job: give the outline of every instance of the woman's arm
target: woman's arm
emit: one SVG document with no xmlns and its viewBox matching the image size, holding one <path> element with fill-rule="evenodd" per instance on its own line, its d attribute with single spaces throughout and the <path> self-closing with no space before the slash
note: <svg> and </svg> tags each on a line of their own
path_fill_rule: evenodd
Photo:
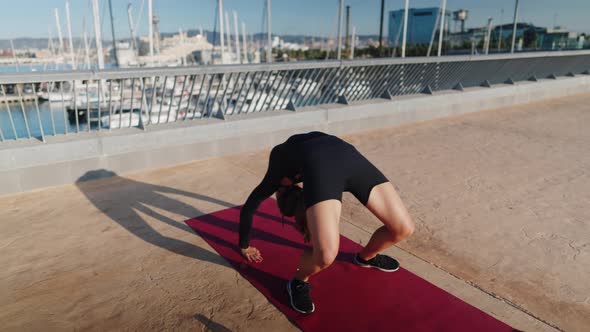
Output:
<svg viewBox="0 0 590 332">
<path fill-rule="evenodd" d="M 280 171 L 280 164 L 279 145 L 270 152 L 269 165 L 266 174 L 261 182 L 251 193 L 242 208 L 240 214 L 239 237 L 239 244 L 240 248 L 244 249 L 249 247 L 249 237 L 252 225 L 253 215 L 261 203 L 275 192 L 278 188 L 282 175 Z"/>
</svg>

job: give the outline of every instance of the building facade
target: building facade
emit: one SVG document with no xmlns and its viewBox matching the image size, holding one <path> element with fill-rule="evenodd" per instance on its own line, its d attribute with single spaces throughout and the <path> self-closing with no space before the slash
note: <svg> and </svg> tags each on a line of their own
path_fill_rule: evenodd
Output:
<svg viewBox="0 0 590 332">
<path fill-rule="evenodd" d="M 441 11 L 441 7 L 435 7 L 431 8 L 410 8 L 408 14 L 407 39 L 407 44 L 429 44 L 434 34 L 435 42 L 438 35 L 440 20 L 437 24 L 439 14 Z M 403 36 L 404 10 L 390 11 L 389 16 L 389 40 L 390 46 L 396 47 L 402 43 Z M 446 34 L 448 32 L 451 19 L 451 12 L 446 9 L 445 16 L 445 25 L 444 29 Z"/>
</svg>

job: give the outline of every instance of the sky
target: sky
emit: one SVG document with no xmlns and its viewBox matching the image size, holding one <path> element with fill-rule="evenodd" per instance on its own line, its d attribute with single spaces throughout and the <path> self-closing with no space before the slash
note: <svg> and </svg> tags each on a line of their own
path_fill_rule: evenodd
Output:
<svg viewBox="0 0 590 332">
<path fill-rule="evenodd" d="M 0 0 L 0 39 L 6 39 L 24 37 L 48 37 L 50 29 L 53 37 L 57 37 L 54 8 L 58 8 L 64 39 L 67 35 L 65 7 L 66 0 Z M 337 12 L 340 0 L 271 0 L 271 29 L 274 34 L 299 34 L 320 36 L 335 35 L 337 28 Z M 577 32 L 590 32 L 590 0 L 520 0 L 519 21 L 550 27 L 555 23 Z M 176 32 L 180 29 L 197 29 L 202 26 L 206 30 L 213 30 L 217 0 L 153 0 L 155 13 L 160 17 L 160 32 Z M 512 22 L 514 10 L 514 0 L 447 0 L 448 10 L 469 9 L 469 17 L 466 23 L 466 27 L 486 26 L 488 17 L 493 17 L 493 24 Z M 116 38 L 126 38 L 130 36 L 127 15 L 127 5 L 132 3 L 133 17 L 138 26 L 138 35 L 147 34 L 147 0 L 112 0 Z M 345 0 L 345 5 L 351 5 L 351 25 L 356 26 L 357 33 L 362 35 L 378 34 L 379 28 L 380 0 Z M 223 9 L 228 12 L 233 31 L 233 10 L 237 11 L 240 23 L 245 21 L 247 33 L 262 31 L 263 13 L 265 0 L 223 0 Z M 93 25 L 91 0 L 70 0 L 73 36 L 81 37 L 85 26 L 89 36 L 93 36 Z M 108 0 L 98 0 L 102 26 L 103 39 L 112 39 L 108 10 Z M 410 7 L 434 7 L 440 5 L 441 0 L 410 0 Z M 403 8 L 405 0 L 386 0 L 385 12 Z M 385 15 L 384 35 L 387 35 L 387 15 Z M 140 8 L 145 2 L 143 12 L 140 17 Z"/>
</svg>

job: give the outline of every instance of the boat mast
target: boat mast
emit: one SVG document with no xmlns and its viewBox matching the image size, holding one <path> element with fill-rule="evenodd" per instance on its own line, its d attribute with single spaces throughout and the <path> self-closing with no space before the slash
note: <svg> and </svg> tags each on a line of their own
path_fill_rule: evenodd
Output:
<svg viewBox="0 0 590 332">
<path fill-rule="evenodd" d="M 220 36 L 221 56 L 221 62 L 223 65 L 224 59 L 224 33 L 223 12 L 223 2 L 222 0 L 218 0 L 219 23 L 220 27 Z"/>
<path fill-rule="evenodd" d="M 231 43 L 231 32 L 229 18 L 227 11 L 225 13 L 225 24 L 227 41 L 228 51 L 230 59 L 231 59 L 232 50 Z"/>
<path fill-rule="evenodd" d="M 51 29 L 49 26 L 48 33 L 48 49 L 53 58 L 54 53 L 53 48 L 53 44 L 51 39 L 52 39 Z M 43 71 L 45 71 L 47 67 L 47 62 L 45 62 L 43 67 Z"/>
<path fill-rule="evenodd" d="M 49 35 L 48 42 L 48 47 L 53 57 L 55 54 L 55 53 L 53 45 L 53 39 L 51 31 L 51 27 L 49 27 L 48 30 L 48 37 Z"/>
<path fill-rule="evenodd" d="M 57 28 L 58 34 L 59 45 L 58 46 L 58 52 L 62 52 L 63 50 L 63 40 L 62 35 L 60 22 L 58 10 L 57 8 L 54 8 L 54 13 L 55 15 Z"/>
<path fill-rule="evenodd" d="M 71 24 L 70 13 L 69 0 L 66 0 L 66 6 L 65 4 L 66 14 L 67 26 L 68 30 L 69 42 L 70 54 L 72 65 L 72 69 L 75 70 L 77 69 L 75 58 L 73 42 Z"/>
<path fill-rule="evenodd" d="M 119 64 L 117 50 L 115 32 L 114 25 L 114 21 L 112 7 L 112 2 L 113 1 L 109 0 L 109 8 L 111 24 L 111 29 L 113 41 L 113 45 L 114 55 L 115 64 L 118 68 Z"/>
<path fill-rule="evenodd" d="M 16 65 L 16 71 L 19 72 L 20 70 L 20 66 L 19 62 L 17 58 L 16 52 L 13 41 L 14 40 L 10 39 L 10 43 L 13 55 L 14 60 Z"/>
<path fill-rule="evenodd" d="M 182 28 L 179 28 L 179 35 L 181 50 L 181 54 L 180 61 L 182 66 L 186 65 L 185 64 L 186 49 L 185 44 Z"/>
<path fill-rule="evenodd" d="M 243 47 L 244 59 L 244 63 L 248 63 L 248 56 L 247 41 L 245 24 L 246 23 L 242 22 L 242 29 Z"/>
<path fill-rule="evenodd" d="M 237 57 L 238 63 L 242 63 L 241 59 L 241 55 L 239 41 L 239 34 L 238 19 L 237 12 L 235 11 L 233 11 L 234 24 L 235 38 L 236 55 Z"/>
<path fill-rule="evenodd" d="M 149 45 L 150 59 L 151 65 L 154 66 L 154 51 L 153 30 L 153 0 L 148 0 L 148 12 L 149 38 L 148 36 L 149 41 Z"/>
<path fill-rule="evenodd" d="M 91 68 L 90 59 L 90 53 L 88 39 L 86 28 L 84 27 L 83 35 L 85 50 L 85 60 L 87 69 L 89 69 Z"/>
<path fill-rule="evenodd" d="M 96 44 L 99 70 L 104 69 L 104 56 L 102 46 L 102 42 L 100 26 L 98 0 L 93 0 L 93 7 L 94 25 Z"/>
<path fill-rule="evenodd" d="M 51 28 L 49 28 L 49 37 L 51 42 L 50 44 L 51 52 L 53 56 L 53 60 L 52 60 L 54 67 L 55 70 L 59 70 L 59 66 L 57 57 L 58 53 L 58 51 L 55 47 Z"/>
<path fill-rule="evenodd" d="M 132 4 L 130 3 L 129 2 L 127 11 L 128 15 L 128 19 L 130 31 L 130 33 L 132 41 L 132 45 L 134 52 L 134 53 L 138 51 L 137 49 L 135 32 L 134 28 L 134 24 L 132 16 Z"/>
</svg>

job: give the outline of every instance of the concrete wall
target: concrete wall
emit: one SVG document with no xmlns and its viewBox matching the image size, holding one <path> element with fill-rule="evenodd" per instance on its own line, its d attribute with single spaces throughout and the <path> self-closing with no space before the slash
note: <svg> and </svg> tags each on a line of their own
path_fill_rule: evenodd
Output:
<svg viewBox="0 0 590 332">
<path fill-rule="evenodd" d="M 590 75 L 535 82 L 524 82 L 513 85 L 498 85 L 491 88 L 474 88 L 463 91 L 447 91 L 429 95 L 404 96 L 389 100 L 382 99 L 350 105 L 329 105 L 292 111 L 280 111 L 234 116 L 226 120 L 214 119 L 150 127 L 145 131 L 139 129 L 117 130 L 66 136 L 48 137 L 46 143 L 34 141 L 16 142 L 6 142 L 0 145 L 0 195 L 23 192 L 45 187 L 74 183 L 89 170 L 105 169 L 121 174 L 139 170 L 173 165 L 203 159 L 270 147 L 281 142 L 294 133 L 317 130 L 339 135 L 361 131 L 394 126 L 467 113 L 489 110 L 582 93 L 590 92 Z"/>
</svg>

